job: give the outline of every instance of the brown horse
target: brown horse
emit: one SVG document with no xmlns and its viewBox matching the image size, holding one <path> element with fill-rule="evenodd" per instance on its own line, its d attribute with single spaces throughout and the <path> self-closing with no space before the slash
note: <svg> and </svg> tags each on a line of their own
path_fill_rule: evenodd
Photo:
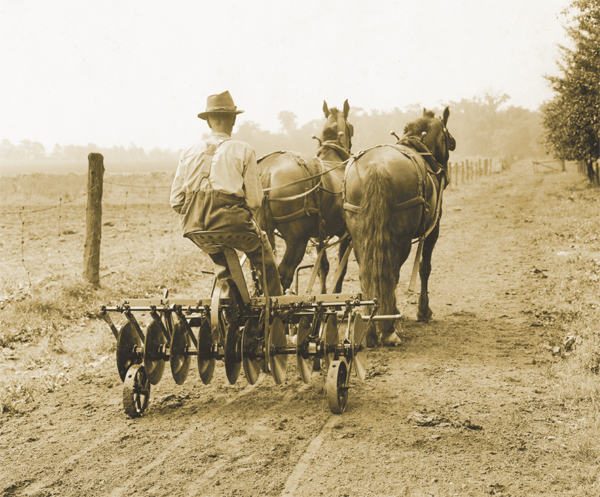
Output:
<svg viewBox="0 0 600 497">
<path fill-rule="evenodd" d="M 441 211 L 441 192 L 447 183 L 446 174 L 449 152 L 455 148 L 456 143 L 446 127 L 450 110 L 446 107 L 442 118 L 434 118 L 433 114 L 424 110 L 424 116 L 405 127 L 405 135 L 397 144 L 381 145 L 360 151 L 347 166 L 344 196 L 344 207 L 349 231 L 353 240 L 355 253 L 359 266 L 360 283 L 365 298 L 378 298 L 380 305 L 379 314 L 397 314 L 395 291 L 399 278 L 400 270 L 410 253 L 413 239 L 422 240 L 422 262 L 420 268 L 421 290 L 418 308 L 418 320 L 427 321 L 432 317 L 428 295 L 428 280 L 431 270 L 431 256 L 439 234 Z M 383 320 L 378 332 L 384 345 L 396 345 L 400 340 L 394 332 L 394 323 Z M 374 328 L 369 329 L 369 345 L 374 347 L 379 341 Z"/>
<path fill-rule="evenodd" d="M 278 268 L 284 289 L 288 289 L 293 281 L 295 271 L 303 259 L 310 238 L 317 239 L 319 253 L 330 237 L 344 237 L 347 231 L 342 205 L 342 185 L 346 161 L 350 158 L 352 127 L 347 121 L 350 107 L 346 99 L 342 113 L 336 108 L 329 109 L 325 101 L 323 109 L 327 121 L 320 139 L 320 147 L 314 157 L 295 152 L 275 152 L 262 157 L 258 162 L 265 200 L 257 216 L 260 226 L 267 234 L 273 246 L 275 229 L 280 233 L 286 244 L 285 253 Z M 319 268 L 321 293 L 326 293 L 326 280 L 329 268 L 326 252 L 324 249 Z M 339 258 L 340 262 L 349 242 L 347 235 L 339 244 Z M 334 289 L 334 293 L 341 293 L 343 273 Z"/>
</svg>

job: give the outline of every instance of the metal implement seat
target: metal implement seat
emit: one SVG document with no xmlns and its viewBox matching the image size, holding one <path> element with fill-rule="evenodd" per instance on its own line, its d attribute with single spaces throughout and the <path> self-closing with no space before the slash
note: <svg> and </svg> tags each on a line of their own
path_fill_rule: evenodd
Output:
<svg viewBox="0 0 600 497">
<path fill-rule="evenodd" d="M 196 231 L 185 235 L 209 254 L 213 254 L 222 251 L 226 258 L 230 273 L 237 286 L 244 303 L 250 303 L 250 298 L 245 279 L 235 249 L 242 251 L 252 251 L 261 246 L 261 239 L 257 233 L 249 231 L 236 231 L 217 230 L 213 231 Z"/>
</svg>

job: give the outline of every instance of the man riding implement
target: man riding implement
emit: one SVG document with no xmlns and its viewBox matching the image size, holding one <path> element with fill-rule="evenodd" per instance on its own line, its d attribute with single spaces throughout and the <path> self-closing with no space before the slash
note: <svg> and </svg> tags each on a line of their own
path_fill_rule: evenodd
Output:
<svg viewBox="0 0 600 497">
<path fill-rule="evenodd" d="M 215 265 L 215 274 L 218 280 L 223 280 L 231 277 L 223 247 L 235 249 L 246 253 L 253 266 L 261 276 L 265 273 L 267 284 L 266 293 L 270 296 L 283 295 L 280 280 L 272 250 L 267 238 L 260 231 L 252 215 L 261 207 L 263 194 L 254 151 L 249 144 L 230 138 L 238 114 L 244 112 L 236 107 L 230 94 L 226 92 L 208 97 L 206 111 L 198 114 L 199 118 L 206 120 L 213 133 L 208 138 L 183 149 L 171 190 L 170 202 L 173 209 L 181 215 L 180 223 L 184 237 L 189 238 L 211 257 Z M 215 237 L 214 243 L 207 242 L 206 232 L 228 233 L 234 235 Z"/>
</svg>

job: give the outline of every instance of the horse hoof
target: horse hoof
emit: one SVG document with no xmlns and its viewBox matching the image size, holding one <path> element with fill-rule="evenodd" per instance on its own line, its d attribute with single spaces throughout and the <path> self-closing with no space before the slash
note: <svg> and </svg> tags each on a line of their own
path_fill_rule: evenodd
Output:
<svg viewBox="0 0 600 497">
<path fill-rule="evenodd" d="M 379 345 L 379 341 L 376 333 L 368 333 L 367 336 L 367 347 L 370 348 L 374 348 L 378 346 Z"/>
<path fill-rule="evenodd" d="M 417 321 L 422 322 L 429 322 L 433 315 L 433 312 L 429 309 L 427 313 L 425 314 L 423 314 L 419 312 L 417 315 Z"/>
<path fill-rule="evenodd" d="M 399 336 L 394 332 L 384 337 L 382 337 L 382 345 L 390 347 L 400 346 L 402 342 Z"/>
</svg>

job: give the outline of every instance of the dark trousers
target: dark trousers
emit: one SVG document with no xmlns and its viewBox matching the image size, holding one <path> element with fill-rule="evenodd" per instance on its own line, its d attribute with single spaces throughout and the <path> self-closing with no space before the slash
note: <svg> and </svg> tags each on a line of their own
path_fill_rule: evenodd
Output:
<svg viewBox="0 0 600 497">
<path fill-rule="evenodd" d="M 283 295 L 283 292 L 276 263 L 270 244 L 267 243 L 264 252 L 264 259 L 266 274 L 268 294 L 270 297 Z M 225 256 L 223 252 L 219 252 L 214 254 L 209 254 L 215 265 L 215 276 L 220 280 L 231 278 L 231 274 Z M 263 271 L 263 250 L 260 245 L 257 249 L 245 252 L 253 266 L 257 272 L 260 281 L 264 286 Z"/>
</svg>

